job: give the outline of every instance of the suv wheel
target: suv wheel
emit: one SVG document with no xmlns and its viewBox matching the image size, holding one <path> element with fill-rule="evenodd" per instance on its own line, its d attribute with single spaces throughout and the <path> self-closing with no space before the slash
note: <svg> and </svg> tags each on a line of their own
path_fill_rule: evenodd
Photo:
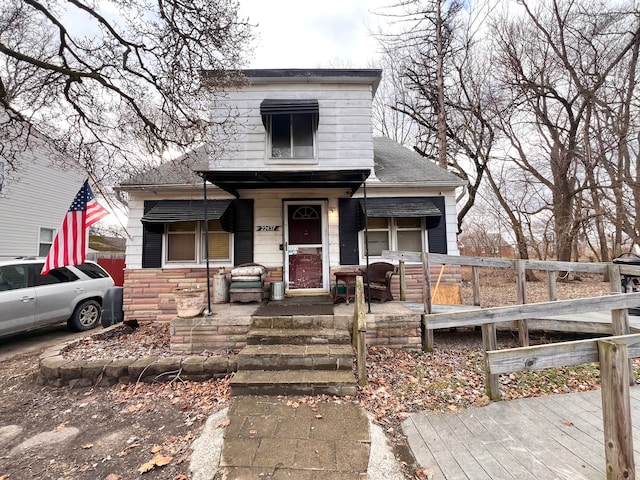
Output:
<svg viewBox="0 0 640 480">
<path fill-rule="evenodd" d="M 100 321 L 101 315 L 101 306 L 96 300 L 85 300 L 76 306 L 74 312 L 68 321 L 68 326 L 71 330 L 78 331 L 84 331 L 89 330 L 97 326 Z"/>
</svg>

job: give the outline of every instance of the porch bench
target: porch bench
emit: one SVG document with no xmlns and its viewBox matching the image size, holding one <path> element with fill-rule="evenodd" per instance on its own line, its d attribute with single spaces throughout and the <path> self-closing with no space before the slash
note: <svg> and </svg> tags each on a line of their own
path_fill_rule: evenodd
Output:
<svg viewBox="0 0 640 480">
<path fill-rule="evenodd" d="M 233 268 L 228 276 L 230 284 L 229 289 L 230 302 L 262 302 L 264 297 L 264 280 L 266 276 L 266 270 L 264 266 L 257 264 L 243 264 Z"/>
<path fill-rule="evenodd" d="M 385 262 L 376 262 L 369 265 L 369 277 L 367 283 L 367 267 L 358 268 L 359 272 L 363 277 L 365 291 L 369 291 L 372 299 L 376 299 L 383 302 L 388 301 L 392 301 L 393 297 L 391 291 L 391 277 L 397 272 L 397 268 L 395 265 Z"/>
</svg>

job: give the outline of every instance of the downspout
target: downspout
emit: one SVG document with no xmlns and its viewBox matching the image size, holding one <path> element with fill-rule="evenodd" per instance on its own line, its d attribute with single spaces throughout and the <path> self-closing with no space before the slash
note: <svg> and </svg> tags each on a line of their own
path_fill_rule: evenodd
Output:
<svg viewBox="0 0 640 480">
<path fill-rule="evenodd" d="M 208 232 L 208 212 L 207 189 L 206 173 L 202 173 L 203 183 L 204 207 L 204 218 L 205 250 L 206 275 L 207 295 L 207 308 L 203 315 L 208 317 L 212 316 L 211 301 L 210 269 L 209 256 L 209 248 L 208 241 L 209 243 Z"/>
<path fill-rule="evenodd" d="M 368 217 L 367 200 L 366 177 L 363 183 L 364 204 L 365 216 L 365 243 L 366 265 L 366 285 L 370 285 L 369 260 L 368 231 Z M 371 314 L 371 299 L 370 288 L 368 288 L 367 293 L 368 313 Z"/>
</svg>

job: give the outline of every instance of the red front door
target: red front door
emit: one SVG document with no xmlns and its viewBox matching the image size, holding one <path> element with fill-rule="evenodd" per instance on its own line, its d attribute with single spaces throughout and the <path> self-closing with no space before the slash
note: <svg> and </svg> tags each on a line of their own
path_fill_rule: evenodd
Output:
<svg viewBox="0 0 640 480">
<path fill-rule="evenodd" d="M 325 288 L 324 281 L 324 257 L 323 240 L 324 236 L 323 221 L 323 202 L 291 202 L 285 204 L 287 249 L 286 254 L 286 266 L 288 290 L 321 289 Z"/>
</svg>

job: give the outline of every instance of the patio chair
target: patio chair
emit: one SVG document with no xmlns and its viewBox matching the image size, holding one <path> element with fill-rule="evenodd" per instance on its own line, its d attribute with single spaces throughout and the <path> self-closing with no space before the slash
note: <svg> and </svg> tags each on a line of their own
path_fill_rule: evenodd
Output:
<svg viewBox="0 0 640 480">
<path fill-rule="evenodd" d="M 391 291 L 391 279 L 393 274 L 397 272 L 397 268 L 395 265 L 385 262 L 376 262 L 369 265 L 369 278 L 367 284 L 366 266 L 359 269 L 362 275 L 365 286 L 365 291 L 369 290 L 372 299 L 376 299 L 384 302 L 394 300 Z"/>
</svg>

